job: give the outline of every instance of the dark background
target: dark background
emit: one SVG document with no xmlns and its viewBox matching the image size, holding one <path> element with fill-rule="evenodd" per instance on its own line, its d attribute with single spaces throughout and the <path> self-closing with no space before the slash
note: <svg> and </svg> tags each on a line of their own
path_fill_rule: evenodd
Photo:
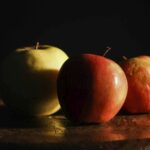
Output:
<svg viewBox="0 0 150 150">
<path fill-rule="evenodd" d="M 1 46 L 0 51 L 1 55 L 1 60 L 11 51 L 19 47 L 34 45 L 38 42 L 41 44 L 48 44 L 56 46 L 62 49 L 70 56 L 77 54 L 82 53 L 88 52 L 102 55 L 104 52 L 107 46 L 111 47 L 113 49 L 106 56 L 116 60 L 121 60 L 123 55 L 127 57 L 131 57 L 139 55 L 150 55 L 150 4 L 144 1 L 140 2 L 135 1 L 129 2 L 124 2 L 116 3 L 107 1 L 103 2 L 99 1 L 99 3 L 89 2 L 84 2 L 62 1 L 39 0 L 33 1 L 22 0 L 20 1 L 6 1 L 0 3 L 0 26 Z"/>
</svg>

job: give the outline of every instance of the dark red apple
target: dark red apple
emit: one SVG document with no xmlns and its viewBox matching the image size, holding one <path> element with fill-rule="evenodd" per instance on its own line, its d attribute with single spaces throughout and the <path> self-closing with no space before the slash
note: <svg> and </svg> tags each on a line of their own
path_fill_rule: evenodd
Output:
<svg viewBox="0 0 150 150">
<path fill-rule="evenodd" d="M 57 80 L 57 88 L 59 101 L 62 108 L 67 118 L 76 123 L 99 123 L 108 121 L 114 117 L 118 112 L 121 108 L 123 104 L 127 94 L 127 80 L 125 75 L 122 69 L 118 64 L 113 61 L 102 56 L 91 54 L 82 54 L 76 57 L 72 57 L 65 62 L 62 67 L 59 73 Z"/>
<path fill-rule="evenodd" d="M 148 56 L 136 56 L 138 57 L 131 58 L 124 61 L 123 62 L 121 65 L 126 75 L 128 82 L 128 92 L 127 97 L 123 106 L 123 110 L 129 113 L 149 113 L 150 111 L 150 57 Z"/>
</svg>

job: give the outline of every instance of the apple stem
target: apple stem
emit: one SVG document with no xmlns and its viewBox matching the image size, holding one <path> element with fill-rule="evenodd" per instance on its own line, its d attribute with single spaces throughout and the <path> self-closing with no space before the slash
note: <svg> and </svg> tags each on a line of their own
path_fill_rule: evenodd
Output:
<svg viewBox="0 0 150 150">
<path fill-rule="evenodd" d="M 39 42 L 37 42 L 35 48 L 37 50 L 39 46 Z"/>
<path fill-rule="evenodd" d="M 121 57 L 125 60 L 129 59 L 125 56 L 123 56 Z"/>
<path fill-rule="evenodd" d="M 106 50 L 103 55 L 104 57 L 111 49 L 112 48 L 108 46 L 107 45 Z"/>
</svg>

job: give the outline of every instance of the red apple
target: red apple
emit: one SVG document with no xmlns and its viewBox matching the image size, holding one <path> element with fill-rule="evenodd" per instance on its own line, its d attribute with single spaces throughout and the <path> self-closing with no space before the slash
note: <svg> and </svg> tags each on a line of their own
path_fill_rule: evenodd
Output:
<svg viewBox="0 0 150 150">
<path fill-rule="evenodd" d="M 138 57 L 131 58 L 124 61 L 123 62 L 121 65 L 126 75 L 128 82 L 128 92 L 127 97 L 123 106 L 123 110 L 124 110 L 129 113 L 149 113 L 150 111 L 150 57 L 148 56 L 136 56 Z"/>
<path fill-rule="evenodd" d="M 60 70 L 57 80 L 57 84 L 58 98 L 63 111 L 68 119 L 75 123 L 99 123 L 108 121 L 114 117 L 118 112 L 121 108 L 125 100 L 127 93 L 127 80 L 125 75 L 122 69 L 118 64 L 111 60 L 102 56 L 91 54 L 81 54 L 81 55 L 68 59 L 63 65 Z"/>
</svg>

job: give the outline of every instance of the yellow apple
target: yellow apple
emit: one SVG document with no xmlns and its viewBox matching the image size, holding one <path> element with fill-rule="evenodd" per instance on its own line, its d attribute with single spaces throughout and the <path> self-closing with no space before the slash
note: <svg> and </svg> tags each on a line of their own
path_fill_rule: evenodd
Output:
<svg viewBox="0 0 150 150">
<path fill-rule="evenodd" d="M 54 113 L 60 109 L 60 107 L 57 95 L 56 84 L 57 76 L 60 69 L 63 63 L 68 59 L 68 55 L 62 50 L 56 47 L 48 45 L 38 45 L 35 47 L 26 47 L 18 49 L 14 51 L 8 56 L 5 59 L 2 63 L 1 68 L 1 75 L 0 88 L 3 101 L 13 110 L 21 114 L 32 116 L 39 116 L 50 115 Z"/>
</svg>

